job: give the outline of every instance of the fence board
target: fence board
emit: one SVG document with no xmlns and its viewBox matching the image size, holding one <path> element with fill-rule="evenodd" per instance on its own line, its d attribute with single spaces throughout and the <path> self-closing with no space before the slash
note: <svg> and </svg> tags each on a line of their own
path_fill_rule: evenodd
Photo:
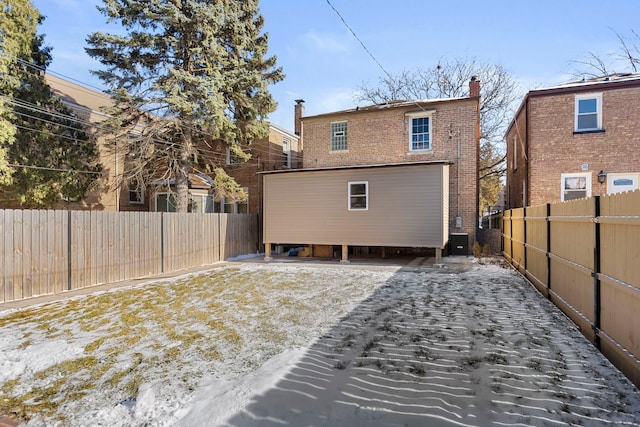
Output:
<svg viewBox="0 0 640 427">
<path fill-rule="evenodd" d="M 4 277 L 4 286 L 5 300 L 10 301 L 16 299 L 14 290 L 15 290 L 14 284 L 16 279 L 14 271 L 15 267 L 14 263 L 15 257 L 14 239 L 15 225 L 14 227 L 15 219 L 15 211 L 6 211 L 4 216 L 5 220 L 4 243 L 5 260 Z"/>
<path fill-rule="evenodd" d="M 186 214 L 133 212 L 125 213 L 51 210 L 45 211 L 0 210 L 0 233 L 4 236 L 0 246 L 0 301 L 11 301 L 38 295 L 57 293 L 108 282 L 112 282 L 160 273 L 167 272 L 213 263 L 225 258 L 254 252 L 257 245 L 257 216 L 242 214 Z"/>
<path fill-rule="evenodd" d="M 640 387 L 640 318 L 640 213 L 640 191 L 583 199 L 550 205 L 550 215 L 543 214 L 544 206 L 526 209 L 526 265 L 525 274 L 539 289 L 546 272 L 550 280 L 550 299 L 578 325 L 584 335 L 590 340 L 626 375 Z M 522 268 L 517 252 L 521 231 L 518 227 L 519 210 L 504 212 L 503 219 L 504 256 L 518 269 Z M 542 262 L 543 226 L 547 219 L 549 223 L 550 250 L 547 271 Z M 599 212 L 595 209 L 599 202 Z"/>
</svg>

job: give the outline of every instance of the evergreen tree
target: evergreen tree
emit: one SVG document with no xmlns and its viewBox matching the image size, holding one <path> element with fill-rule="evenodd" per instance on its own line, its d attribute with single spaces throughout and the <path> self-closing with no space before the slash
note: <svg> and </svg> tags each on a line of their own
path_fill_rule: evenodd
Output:
<svg viewBox="0 0 640 427">
<path fill-rule="evenodd" d="M 87 52 L 106 66 L 105 70 L 95 72 L 108 86 L 116 106 L 108 112 L 115 118 L 112 126 L 121 130 L 114 138 L 114 143 L 129 138 L 129 144 L 120 144 L 117 148 L 126 152 L 127 163 L 119 185 L 146 185 L 159 180 L 174 180 L 176 187 L 176 211 L 187 212 L 189 174 L 196 172 L 214 172 L 225 157 L 208 148 L 212 139 L 223 139 L 235 155 L 246 160 L 241 147 L 268 134 L 268 124 L 262 120 L 277 107 L 268 90 L 268 85 L 283 80 L 282 69 L 276 67 L 276 57 L 266 58 L 269 37 L 261 32 L 264 18 L 258 13 L 258 0 L 160 0 L 152 2 L 144 0 L 104 0 L 104 6 L 98 9 L 111 21 L 118 21 L 126 31 L 125 36 L 98 32 L 89 35 Z M 216 189 L 220 193 L 237 186 L 225 185 Z"/>
<path fill-rule="evenodd" d="M 11 182 L 11 175 L 12 169 L 8 166 L 7 149 L 14 141 L 16 128 L 12 121 L 11 106 L 8 102 L 12 97 L 14 91 L 20 82 L 15 71 L 18 66 L 18 58 L 30 54 L 32 40 L 35 36 L 37 24 L 40 16 L 30 0 L 0 0 L 0 184 L 7 184 Z"/>
<path fill-rule="evenodd" d="M 43 47 L 44 35 L 36 35 L 35 31 L 31 34 L 29 49 L 15 57 L 9 68 L 13 81 L 4 105 L 10 116 L 10 123 L 16 130 L 12 143 L 6 145 L 5 157 L 12 166 L 11 180 L 0 184 L 0 203 L 13 205 L 17 204 L 22 208 L 52 208 L 57 206 L 63 197 L 69 200 L 80 200 L 96 185 L 101 169 L 97 147 L 94 139 L 88 135 L 83 124 L 49 87 L 44 76 L 45 69 L 51 62 L 51 48 Z M 12 0 L 13 4 L 23 6 L 27 3 L 23 0 Z M 39 25 L 44 18 L 35 11 L 36 21 Z"/>
</svg>

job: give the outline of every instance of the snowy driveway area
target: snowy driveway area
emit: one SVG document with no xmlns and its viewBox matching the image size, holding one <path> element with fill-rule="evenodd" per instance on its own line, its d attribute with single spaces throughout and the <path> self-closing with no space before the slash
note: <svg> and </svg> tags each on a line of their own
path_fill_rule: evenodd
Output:
<svg viewBox="0 0 640 427">
<path fill-rule="evenodd" d="M 640 425 L 640 392 L 583 338 L 570 321 L 511 269 L 468 262 L 463 265 L 445 263 L 440 269 L 417 261 L 402 269 L 369 265 L 235 263 L 206 272 L 0 313 L 0 412 L 17 414 L 30 426 L 74 426 L 97 425 L 122 426 L 411 426 Z"/>
</svg>

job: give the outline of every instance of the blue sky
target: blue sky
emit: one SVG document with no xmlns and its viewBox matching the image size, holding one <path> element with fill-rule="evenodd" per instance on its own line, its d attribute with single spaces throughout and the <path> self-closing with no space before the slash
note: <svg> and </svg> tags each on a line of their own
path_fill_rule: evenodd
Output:
<svg viewBox="0 0 640 427">
<path fill-rule="evenodd" d="M 575 61 L 585 60 L 590 52 L 605 56 L 620 48 L 615 32 L 632 37 L 632 29 L 640 33 L 640 0 L 445 0 L 329 0 L 384 69 L 393 74 L 405 69 L 434 67 L 441 58 L 475 57 L 481 62 L 500 64 L 511 73 L 524 91 L 565 82 L 576 67 Z M 384 73 L 325 0 L 261 0 L 259 8 L 265 19 L 265 31 L 269 33 L 270 54 L 276 56 L 286 75 L 286 79 L 270 88 L 279 109 L 270 115 L 270 122 L 293 131 L 293 107 L 296 99 L 304 99 L 307 116 L 354 107 L 357 103 L 354 94 L 362 84 L 374 85 Z M 90 69 L 100 69 L 100 64 L 84 54 L 86 36 L 94 31 L 117 32 L 117 24 L 109 24 L 96 8 L 101 0 L 31 0 L 46 18 L 38 32 L 46 34 L 45 43 L 53 48 L 53 62 L 50 71 L 95 88 L 102 88 L 101 82 L 89 73 Z"/>
</svg>

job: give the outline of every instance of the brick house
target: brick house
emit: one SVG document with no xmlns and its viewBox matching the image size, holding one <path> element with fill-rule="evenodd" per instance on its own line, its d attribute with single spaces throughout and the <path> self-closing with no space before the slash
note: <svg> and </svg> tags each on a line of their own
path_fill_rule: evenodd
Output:
<svg viewBox="0 0 640 427">
<path fill-rule="evenodd" d="M 245 150 L 252 155 L 247 162 L 239 163 L 234 160 L 226 143 L 219 141 L 214 144 L 215 150 L 223 155 L 225 162 L 225 170 L 227 174 L 235 179 L 248 195 L 248 201 L 239 203 L 235 203 L 223 200 L 217 202 L 214 208 L 214 212 L 239 213 L 261 213 L 262 207 L 262 192 L 261 177 L 258 173 L 262 171 L 284 170 L 295 169 L 302 167 L 302 148 L 299 136 L 276 125 L 270 123 L 268 137 L 253 141 Z"/>
<path fill-rule="evenodd" d="M 190 212 L 260 213 L 261 199 L 258 171 L 301 167 L 301 150 L 298 136 L 274 125 L 270 125 L 270 131 L 267 137 L 253 142 L 248 150 L 253 156 L 247 163 L 238 164 L 231 158 L 226 144 L 221 141 L 215 142 L 216 160 L 221 161 L 228 174 L 236 179 L 249 195 L 248 202 L 239 203 L 223 200 L 215 202 L 211 194 L 212 179 L 204 174 L 194 173 L 189 176 Z M 130 188 L 115 189 L 114 184 L 117 175 L 121 173 L 124 166 L 124 153 L 118 156 L 108 145 L 103 136 L 97 139 L 103 171 L 97 189 L 87 195 L 84 200 L 75 202 L 61 202 L 59 209 L 103 210 L 108 211 L 173 211 L 174 205 L 170 190 L 174 184 L 170 181 L 157 182 L 157 186 L 150 186 L 144 189 Z M 46 75 L 47 81 L 51 88 L 80 119 L 89 123 L 96 124 L 104 120 L 106 116 L 100 108 L 112 105 L 112 101 L 106 94 L 51 75 Z"/>
<path fill-rule="evenodd" d="M 618 74 L 535 90 L 527 93 L 506 132 L 507 155 L 506 202 L 509 208 L 531 206 L 629 190 L 637 189 L 640 176 L 640 152 L 638 148 L 640 129 L 640 74 Z"/>
<path fill-rule="evenodd" d="M 316 253 L 329 254 L 340 252 L 344 261 L 355 247 L 400 248 L 426 248 L 434 250 L 437 259 L 450 241 L 464 235 L 463 251 L 467 253 L 475 241 L 478 208 L 479 110 L 480 82 L 474 78 L 470 83 L 470 97 L 413 101 L 399 101 L 312 116 L 304 116 L 295 127 L 301 129 L 304 148 L 303 168 L 299 170 L 263 172 L 264 188 L 264 240 L 268 259 L 272 244 L 305 245 Z"/>
</svg>

